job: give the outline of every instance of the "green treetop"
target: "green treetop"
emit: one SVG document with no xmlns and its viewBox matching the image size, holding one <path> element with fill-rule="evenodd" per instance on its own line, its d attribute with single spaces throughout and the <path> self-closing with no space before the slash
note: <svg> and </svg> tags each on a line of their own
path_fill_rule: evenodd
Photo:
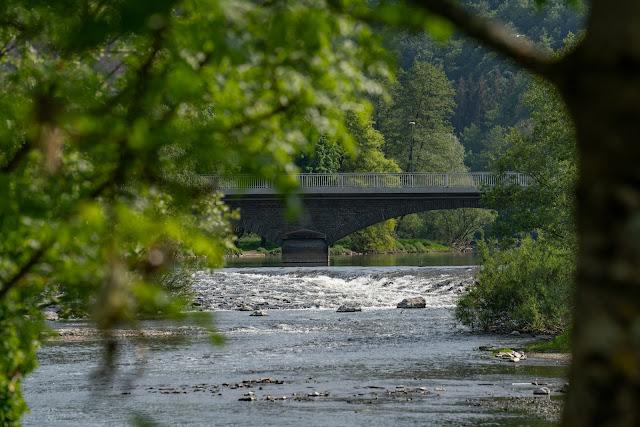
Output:
<svg viewBox="0 0 640 427">
<path fill-rule="evenodd" d="M 455 106 L 453 89 L 441 68 L 425 62 L 415 62 L 409 70 L 399 72 L 398 82 L 391 89 L 391 100 L 386 102 L 380 101 L 377 106 L 385 112 L 376 115 L 379 119 L 378 128 L 384 135 L 386 142 L 385 152 L 399 164 L 404 171 L 410 171 L 413 162 L 413 171 L 448 172 L 464 170 L 464 150 L 454 134 L 450 120 Z M 411 148 L 413 138 L 413 155 Z"/>
</svg>

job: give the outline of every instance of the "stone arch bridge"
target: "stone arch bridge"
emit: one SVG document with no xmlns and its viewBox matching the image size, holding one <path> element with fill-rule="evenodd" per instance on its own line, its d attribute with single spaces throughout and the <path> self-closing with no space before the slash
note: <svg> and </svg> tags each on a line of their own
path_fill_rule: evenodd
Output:
<svg viewBox="0 0 640 427">
<path fill-rule="evenodd" d="M 238 225 L 282 246 L 282 261 L 285 266 L 305 266 L 328 265 L 329 259 L 328 247 L 336 241 L 356 231 L 385 220 L 410 214 L 432 210 L 481 207 L 481 196 L 484 189 L 494 185 L 497 179 L 493 174 L 483 173 L 353 173 L 349 174 L 295 174 L 303 207 L 301 216 L 291 221 L 285 220 L 285 207 L 280 193 L 271 182 L 243 175 L 228 177 L 205 175 L 224 196 L 224 201 L 232 208 L 239 208 L 241 217 Z M 521 174 L 511 173 L 501 178 L 520 185 L 527 185 L 527 177 Z"/>
</svg>

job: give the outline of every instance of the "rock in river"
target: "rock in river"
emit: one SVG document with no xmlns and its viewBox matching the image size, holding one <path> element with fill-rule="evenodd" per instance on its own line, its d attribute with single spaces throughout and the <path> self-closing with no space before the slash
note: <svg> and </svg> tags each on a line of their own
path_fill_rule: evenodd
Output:
<svg viewBox="0 0 640 427">
<path fill-rule="evenodd" d="M 546 387 L 541 387 L 539 388 L 534 390 L 533 393 L 535 395 L 550 395 L 550 389 Z"/>
<path fill-rule="evenodd" d="M 267 312 L 259 310 L 258 311 L 254 311 L 250 316 L 266 316 L 268 315 Z"/>
<path fill-rule="evenodd" d="M 361 312 L 362 310 L 360 306 L 353 306 L 341 305 L 337 310 L 337 312 Z"/>
<path fill-rule="evenodd" d="M 411 298 L 406 298 L 401 301 L 401 302 L 397 304 L 397 308 L 425 308 L 426 306 L 426 302 L 424 298 L 422 297 L 409 297 Z"/>
</svg>

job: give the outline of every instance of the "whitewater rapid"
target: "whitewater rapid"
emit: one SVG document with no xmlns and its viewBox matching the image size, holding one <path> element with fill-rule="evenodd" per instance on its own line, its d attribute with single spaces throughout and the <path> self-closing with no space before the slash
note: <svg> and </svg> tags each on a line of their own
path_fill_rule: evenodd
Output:
<svg viewBox="0 0 640 427">
<path fill-rule="evenodd" d="M 231 310 L 247 304 L 255 309 L 334 309 L 342 305 L 357 305 L 363 308 L 394 308 L 404 297 L 425 297 L 427 308 L 450 308 L 454 306 L 460 293 L 473 283 L 473 275 L 478 267 L 472 266 L 456 267 L 329 267 L 307 268 L 227 268 L 223 270 L 201 271 L 194 275 L 195 305 L 205 310 Z"/>
</svg>

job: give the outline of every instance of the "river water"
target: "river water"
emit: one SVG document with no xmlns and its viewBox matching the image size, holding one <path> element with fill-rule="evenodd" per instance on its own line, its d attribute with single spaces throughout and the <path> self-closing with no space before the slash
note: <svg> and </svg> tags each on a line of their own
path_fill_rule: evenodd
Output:
<svg viewBox="0 0 640 427">
<path fill-rule="evenodd" d="M 533 382 L 548 383 L 551 390 L 563 384 L 568 366 L 532 358 L 516 363 L 498 360 L 479 346 L 522 348 L 533 339 L 529 336 L 475 334 L 456 323 L 451 312 L 458 294 L 471 283 L 475 266 L 413 266 L 340 266 L 324 268 L 234 267 L 212 272 L 199 272 L 195 278 L 195 301 L 199 316 L 189 316 L 180 322 L 157 319 L 140 321 L 138 327 L 142 334 L 119 333 L 115 374 L 106 379 L 98 375 L 104 355 L 104 342 L 86 321 L 56 322 L 50 325 L 64 337 L 47 343 L 39 352 L 39 368 L 24 381 L 24 393 L 31 412 L 23 418 L 24 425 L 117 425 L 153 423 L 160 425 L 298 425 L 317 426 L 417 424 L 426 425 L 546 425 L 550 422 L 532 414 L 508 412 L 475 404 L 481 400 L 533 395 Z M 211 345 L 202 323 L 202 317 L 212 318 L 227 342 L 221 346 Z M 405 297 L 422 296 L 427 300 L 427 309 L 398 309 L 394 306 Z M 244 304 L 267 312 L 268 316 L 258 317 L 233 309 Z M 339 313 L 335 310 L 341 304 L 360 305 L 363 312 Z M 241 401 L 253 397 L 256 401 Z"/>
</svg>

